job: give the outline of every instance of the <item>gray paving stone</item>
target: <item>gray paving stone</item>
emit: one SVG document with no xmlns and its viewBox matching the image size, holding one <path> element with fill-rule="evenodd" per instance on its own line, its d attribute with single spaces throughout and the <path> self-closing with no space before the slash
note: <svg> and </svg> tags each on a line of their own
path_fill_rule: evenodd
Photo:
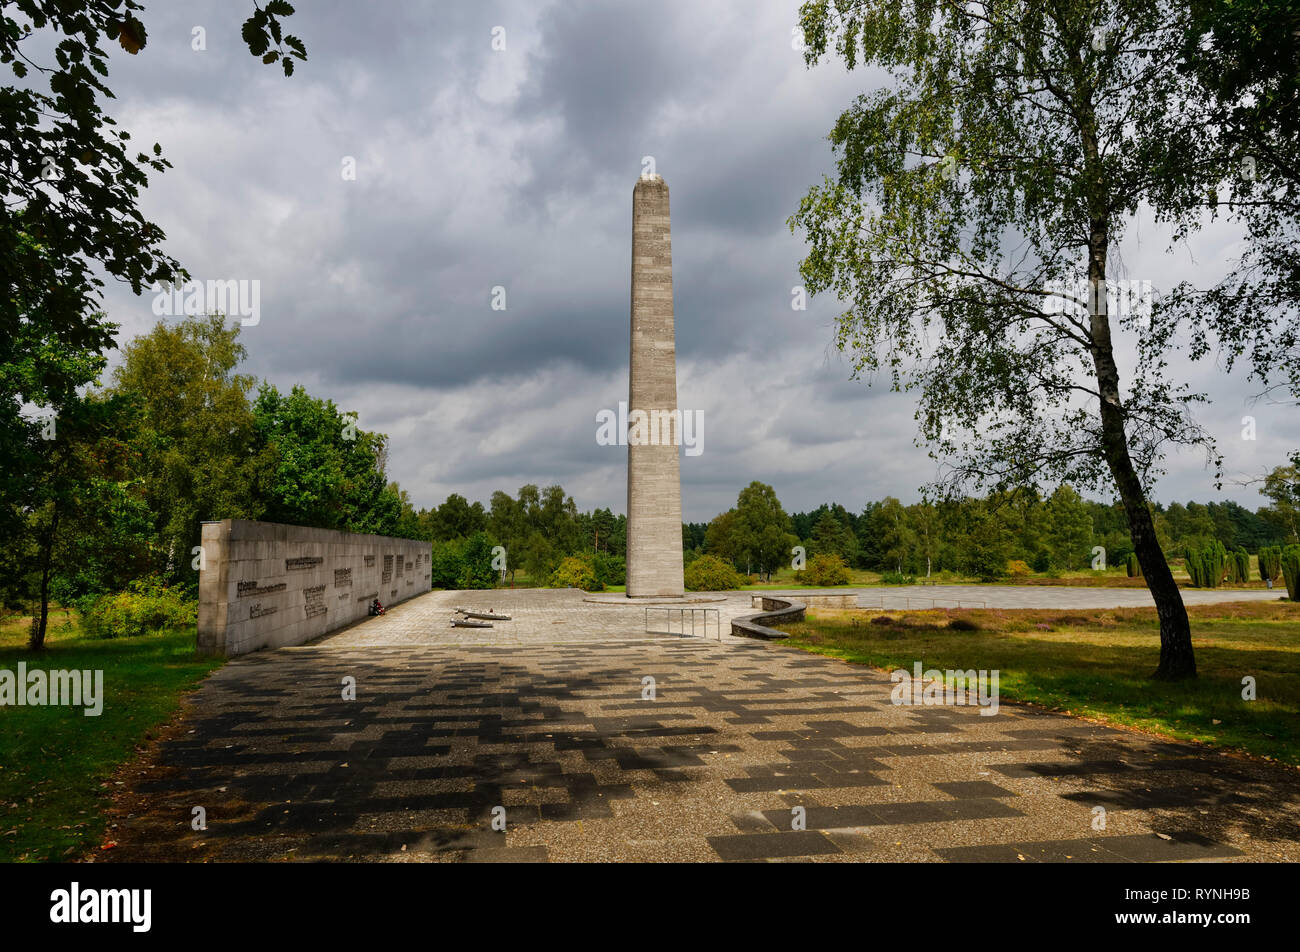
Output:
<svg viewBox="0 0 1300 952">
<path fill-rule="evenodd" d="M 670 860 L 1132 862 L 1231 859 L 1300 861 L 1300 792 L 1294 770 L 1006 704 L 994 718 L 966 706 L 919 711 L 890 704 L 888 674 L 772 644 L 645 635 L 619 607 L 583 607 L 577 592 L 434 593 L 316 644 L 235 658 L 204 682 L 183 720 L 150 751 L 149 769 L 121 793 L 114 814 L 117 846 L 103 860 L 633 861 Z M 514 627 L 491 634 L 496 644 L 437 625 L 449 602 L 515 613 Z M 188 819 L 197 804 L 208 809 L 208 830 L 192 831 Z M 1090 828 L 1096 805 L 1113 812 L 1105 834 Z M 339 687 L 344 676 L 357 678 L 357 701 L 342 702 Z M 790 829 L 794 806 L 806 808 L 806 830 Z M 645 676 L 656 678 L 656 700 L 641 698 Z M 490 829 L 498 808 L 504 808 L 508 833 Z"/>
</svg>

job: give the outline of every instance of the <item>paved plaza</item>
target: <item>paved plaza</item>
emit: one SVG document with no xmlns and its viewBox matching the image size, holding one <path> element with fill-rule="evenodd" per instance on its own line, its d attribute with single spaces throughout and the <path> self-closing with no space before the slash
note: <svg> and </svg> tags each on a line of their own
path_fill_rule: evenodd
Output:
<svg viewBox="0 0 1300 952">
<path fill-rule="evenodd" d="M 394 607 L 389 613 L 338 633 L 319 643 L 335 648 L 349 646 L 456 644 L 541 644 L 578 641 L 618 641 L 645 634 L 647 630 L 681 632 L 684 615 L 686 632 L 691 630 L 691 612 L 694 608 L 696 632 L 702 636 L 707 621 L 709 639 L 717 640 L 719 631 L 728 639 L 732 618 L 756 612 L 748 593 L 729 593 L 719 600 L 668 609 L 661 604 L 631 606 L 586 600 L 581 592 L 571 589 L 498 590 L 459 592 L 435 591 Z M 512 616 L 509 621 L 493 621 L 491 629 L 453 628 L 450 623 L 458 608 Z"/>
<path fill-rule="evenodd" d="M 906 707 L 891 705 L 888 675 L 786 647 L 730 637 L 729 618 L 752 611 L 747 592 L 717 602 L 722 637 L 647 635 L 641 609 L 591 604 L 573 591 L 431 593 L 310 645 L 264 651 L 234 659 L 203 683 L 184 715 L 133 773 L 117 800 L 106 860 L 629 861 L 921 861 L 1090 862 L 1300 860 L 1300 787 L 1296 771 L 1004 703 L 994 717 L 970 707 Z M 456 604 L 515 615 L 492 630 L 453 629 L 447 624 Z M 1053 607 L 1078 607 L 1070 599 L 1134 594 L 1126 590 L 1061 589 Z M 204 807 L 207 830 L 192 829 L 193 807 Z M 342 698 L 348 678 L 355 679 L 356 700 Z"/>
</svg>

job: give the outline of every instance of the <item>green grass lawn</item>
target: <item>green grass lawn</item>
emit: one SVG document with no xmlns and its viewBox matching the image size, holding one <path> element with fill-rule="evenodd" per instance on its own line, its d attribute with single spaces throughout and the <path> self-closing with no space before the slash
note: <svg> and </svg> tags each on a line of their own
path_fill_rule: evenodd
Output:
<svg viewBox="0 0 1300 952">
<path fill-rule="evenodd" d="M 86 716 L 80 707 L 0 707 L 0 862 L 61 860 L 74 857 L 101 844 L 104 832 L 103 808 L 113 773 L 176 712 L 182 696 L 224 660 L 196 656 L 194 629 L 166 631 L 137 638 L 105 640 L 84 638 L 72 619 L 60 614 L 52 616 L 46 651 L 34 654 L 26 649 L 28 618 L 10 619 L 0 626 L 0 667 L 15 671 L 20 660 L 31 670 L 104 670 L 103 712 L 97 717 Z"/>
<path fill-rule="evenodd" d="M 1155 609 L 1083 610 L 973 610 L 820 612 L 803 623 L 782 626 L 794 647 L 888 670 L 911 667 L 918 660 L 927 668 L 999 670 L 1001 700 L 1028 702 L 1068 713 L 1300 765 L 1300 604 L 1281 602 L 1188 606 L 1200 678 L 1172 685 L 1147 679 L 1157 665 L 1159 646 Z M 1242 700 L 1242 677 L 1256 678 L 1256 701 Z M 980 627 L 967 632 L 947 626 L 960 617 Z"/>
</svg>

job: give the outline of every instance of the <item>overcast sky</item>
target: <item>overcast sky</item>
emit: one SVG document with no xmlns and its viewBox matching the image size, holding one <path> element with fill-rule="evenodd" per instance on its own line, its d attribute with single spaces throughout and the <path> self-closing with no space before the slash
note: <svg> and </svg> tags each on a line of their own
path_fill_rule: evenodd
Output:
<svg viewBox="0 0 1300 952">
<path fill-rule="evenodd" d="M 142 205 L 193 277 L 261 280 L 261 322 L 242 331 L 249 371 L 286 390 L 298 382 L 392 438 L 389 470 L 418 506 L 437 505 L 452 491 L 486 502 L 492 490 L 561 483 L 581 508 L 625 509 L 625 449 L 596 445 L 596 412 L 627 398 L 631 192 L 647 155 L 671 188 L 679 406 L 704 413 L 704 453 L 682 459 L 684 518 L 703 521 L 734 504 L 738 490 L 755 478 L 774 485 L 788 512 L 835 500 L 855 510 L 889 494 L 911 502 L 937 467 L 918 447 L 911 399 L 849 378 L 849 364 L 832 347 L 836 301 L 816 299 L 802 313 L 790 307 L 804 245 L 785 225 L 802 195 L 834 166 L 826 133 L 855 95 L 879 87 L 884 76 L 827 62 L 809 71 L 792 45 L 797 1 L 632 3 L 302 2 L 287 25 L 308 44 L 309 58 L 291 79 L 251 58 L 238 35 L 251 2 L 172 2 L 147 5 L 148 47 L 136 58 L 116 51 L 109 83 L 119 97 L 109 110 L 139 143 L 160 142 L 175 168 L 153 179 Z M 1278 466 L 1300 439 L 1295 409 L 1248 403 L 1258 386 L 1174 359 L 1172 370 L 1214 399 L 1196 415 L 1218 438 L 1229 478 Z M 1232 252 L 1235 233 L 1218 227 L 1171 255 L 1161 234 L 1144 223 L 1121 249 L 1129 276 L 1166 288 L 1181 278 L 1217 275 Z M 1173 457 L 1155 495 L 1162 500 L 1233 498 L 1253 509 L 1263 502 L 1254 488 L 1227 484 L 1217 493 L 1200 451 Z M 124 340 L 153 326 L 152 301 L 112 287 L 106 302 Z M 1241 439 L 1244 414 L 1256 416 L 1258 440 Z M 505 287 L 506 310 L 491 309 L 495 286 Z M 495 27 L 504 27 L 504 50 L 493 50 Z M 206 50 L 194 50 L 195 27 L 202 27 Z M 342 174 L 347 158 L 355 160 L 355 181 Z"/>
</svg>

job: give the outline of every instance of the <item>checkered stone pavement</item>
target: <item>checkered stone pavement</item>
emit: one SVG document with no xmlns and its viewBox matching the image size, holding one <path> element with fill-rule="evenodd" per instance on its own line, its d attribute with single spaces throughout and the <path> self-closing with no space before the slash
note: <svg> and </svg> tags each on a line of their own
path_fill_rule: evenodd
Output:
<svg viewBox="0 0 1300 952">
<path fill-rule="evenodd" d="M 642 861 L 919 861 L 1094 862 L 1300 860 L 1300 788 L 1295 771 L 1006 704 L 992 717 L 969 707 L 894 707 L 886 674 L 763 642 L 646 636 L 633 625 L 617 638 L 458 644 L 439 628 L 420 642 L 398 612 L 313 644 L 235 658 L 204 683 L 184 716 L 130 779 L 115 807 L 111 860 Z M 206 810 L 207 830 L 191 829 L 195 806 Z M 344 678 L 355 678 L 356 700 L 342 699 Z"/>
</svg>

